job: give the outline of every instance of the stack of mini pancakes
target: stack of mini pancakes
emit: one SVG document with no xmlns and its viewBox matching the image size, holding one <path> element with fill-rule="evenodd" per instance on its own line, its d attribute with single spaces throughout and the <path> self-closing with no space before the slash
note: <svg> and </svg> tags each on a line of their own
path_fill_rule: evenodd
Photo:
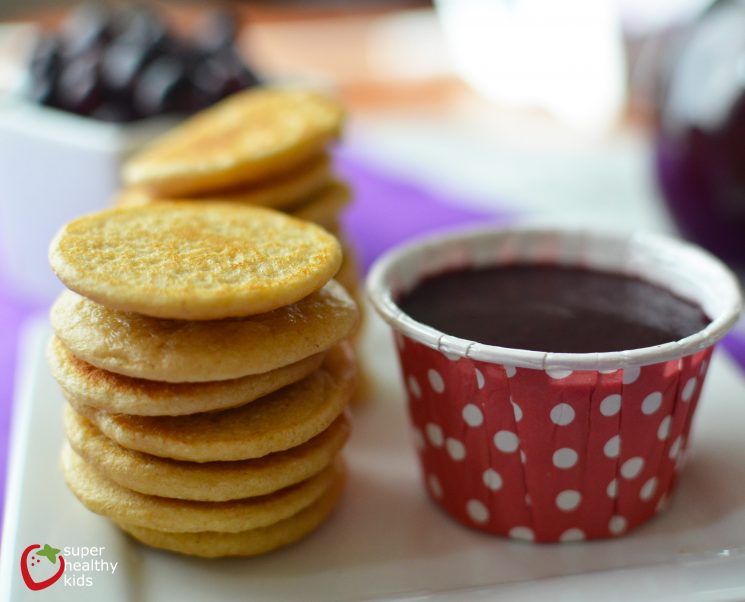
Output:
<svg viewBox="0 0 745 602">
<path fill-rule="evenodd" d="M 354 301 L 333 278 L 343 260 L 339 242 L 322 228 L 269 209 L 222 203 L 163 202 L 142 207 L 114 209 L 77 219 L 64 227 L 50 246 L 52 268 L 68 288 L 53 305 L 51 319 L 55 334 L 47 350 L 51 369 L 69 403 L 63 415 L 68 442 L 61 457 L 67 485 L 88 509 L 107 516 L 137 539 L 155 547 L 205 557 L 260 554 L 294 542 L 316 528 L 332 510 L 342 490 L 343 473 L 338 456 L 349 432 L 345 409 L 355 385 L 355 362 L 347 339 L 359 319 Z"/>
<path fill-rule="evenodd" d="M 188 120 L 155 141 L 127 163 L 122 174 L 126 187 L 115 200 L 116 205 L 143 205 L 166 200 L 199 200 L 207 203 L 222 202 L 270 207 L 319 224 L 344 241 L 340 217 L 351 197 L 349 187 L 334 175 L 328 146 L 340 136 L 344 119 L 343 108 L 334 100 L 317 92 L 269 88 L 256 88 L 235 95 Z M 336 279 L 358 299 L 358 272 L 350 245 L 344 244 L 344 260 Z"/>
</svg>

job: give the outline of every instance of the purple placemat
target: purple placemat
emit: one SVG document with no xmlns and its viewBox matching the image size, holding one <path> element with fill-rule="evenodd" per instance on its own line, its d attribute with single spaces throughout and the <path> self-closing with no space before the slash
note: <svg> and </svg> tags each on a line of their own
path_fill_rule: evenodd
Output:
<svg viewBox="0 0 745 602">
<path fill-rule="evenodd" d="M 15 384 L 14 379 L 17 361 L 18 338 L 24 323 L 27 318 L 41 309 L 40 304 L 27 301 L 14 296 L 0 273 L 0 516 L 3 516 L 7 463 L 7 456 L 10 430 L 11 412 Z M 0 529 L 3 527 L 0 521 Z"/>
<path fill-rule="evenodd" d="M 503 223 L 509 218 L 509 212 L 500 211 L 488 212 L 465 208 L 476 206 L 473 202 L 466 203 L 463 199 L 386 173 L 371 166 L 362 158 L 345 150 L 338 162 L 338 168 L 342 176 L 349 181 L 355 190 L 356 200 L 347 213 L 344 220 L 348 235 L 356 250 L 363 268 L 367 269 L 379 254 L 394 245 L 419 234 L 449 226 L 488 222 Z M 4 502 L 8 442 L 18 338 L 24 320 L 43 308 L 38 304 L 14 297 L 0 273 L 0 513 Z M 741 365 L 745 368 L 745 337 L 731 334 L 725 341 L 725 347 Z"/>
<path fill-rule="evenodd" d="M 377 257 L 387 249 L 415 236 L 445 227 L 489 222 L 504 223 L 510 214 L 505 211 L 486 212 L 467 208 L 474 205 L 473 201 L 467 204 L 456 195 L 434 190 L 424 185 L 389 175 L 348 151 L 344 151 L 336 166 L 340 175 L 354 185 L 355 201 L 346 212 L 343 220 L 348 237 L 358 254 L 361 266 L 366 271 Z"/>
</svg>

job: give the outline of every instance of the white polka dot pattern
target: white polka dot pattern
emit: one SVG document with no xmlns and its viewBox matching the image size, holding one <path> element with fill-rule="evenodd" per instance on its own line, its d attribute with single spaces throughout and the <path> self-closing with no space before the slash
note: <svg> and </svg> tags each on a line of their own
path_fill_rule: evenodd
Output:
<svg viewBox="0 0 745 602">
<path fill-rule="evenodd" d="M 428 423 L 425 427 L 425 431 L 428 439 L 433 446 L 438 448 L 442 446 L 444 442 L 444 438 L 442 430 L 440 426 L 433 423 Z"/>
<path fill-rule="evenodd" d="M 668 498 L 686 459 L 684 448 L 703 378 L 702 368 L 711 350 L 662 364 L 598 372 L 560 372 L 490 364 L 462 357 L 453 362 L 438 351 L 407 338 L 400 353 L 413 438 L 424 473 L 423 481 L 430 498 L 458 520 L 480 530 L 529 541 L 566 542 L 621 536 L 653 516 Z"/>
<path fill-rule="evenodd" d="M 489 519 L 489 512 L 485 505 L 479 500 L 472 499 L 467 502 L 466 509 L 469 517 L 476 523 L 486 523 Z"/>
<path fill-rule="evenodd" d="M 417 380 L 414 376 L 409 376 L 407 381 L 408 385 L 408 389 L 415 399 L 421 399 L 422 393 L 420 386 Z"/>
<path fill-rule="evenodd" d="M 620 435 L 615 435 L 606 442 L 603 448 L 603 452 L 606 457 L 611 458 L 617 458 L 620 453 Z"/>
<path fill-rule="evenodd" d="M 569 469 L 575 466 L 578 460 L 578 455 L 576 451 L 570 448 L 560 448 L 553 453 L 552 461 L 554 466 L 561 469 Z"/>
<path fill-rule="evenodd" d="M 559 537 L 559 541 L 564 542 L 574 542 L 581 541 L 585 539 L 585 533 L 581 529 L 575 528 L 570 528 L 563 532 Z"/>
<path fill-rule="evenodd" d="M 649 501 L 654 495 L 657 489 L 658 483 L 657 477 L 652 477 L 644 483 L 640 491 L 640 498 L 645 501 Z"/>
<path fill-rule="evenodd" d="M 661 421 L 657 432 L 657 436 L 660 441 L 665 441 L 669 437 L 672 420 L 672 416 L 668 415 Z"/>
<path fill-rule="evenodd" d="M 468 404 L 463 408 L 462 413 L 463 419 L 465 423 L 472 427 L 477 427 L 482 425 L 484 420 L 482 411 L 479 407 L 473 404 Z"/>
<path fill-rule="evenodd" d="M 566 512 L 569 512 L 577 509 L 581 501 L 581 493 L 575 490 L 564 490 L 559 493 L 556 498 L 556 504 L 559 509 Z"/>
<path fill-rule="evenodd" d="M 623 374 L 622 381 L 624 385 L 628 385 L 634 383 L 639 377 L 641 373 L 641 368 L 637 366 L 631 366 L 623 369 Z"/>
<path fill-rule="evenodd" d="M 516 526 L 509 530 L 508 534 L 510 538 L 523 541 L 534 541 L 535 536 L 533 531 L 531 528 L 524 526 Z"/>
<path fill-rule="evenodd" d="M 620 394 L 611 394 L 603 399 L 600 404 L 600 413 L 606 417 L 610 417 L 616 415 L 620 411 L 622 398 Z"/>
<path fill-rule="evenodd" d="M 566 378 L 574 372 L 572 370 L 557 368 L 547 368 L 546 371 L 547 375 L 553 379 L 560 380 Z"/>
<path fill-rule="evenodd" d="M 478 389 L 481 390 L 484 388 L 485 384 L 485 379 L 483 373 L 478 369 L 475 370 L 475 371 L 477 386 Z"/>
<path fill-rule="evenodd" d="M 494 437 L 494 444 L 499 451 L 506 453 L 511 453 L 517 450 L 519 445 L 519 439 L 515 433 L 507 430 L 503 430 L 496 433 Z"/>
<path fill-rule="evenodd" d="M 645 415 L 649 415 L 653 414 L 660 408 L 662 401 L 662 394 L 659 392 L 653 392 L 645 397 L 642 403 L 641 410 Z"/>
<path fill-rule="evenodd" d="M 466 448 L 462 442 L 456 439 L 452 438 L 448 438 L 445 443 L 446 449 L 451 458 L 456 461 L 462 461 L 466 456 Z"/>
<path fill-rule="evenodd" d="M 670 448 L 669 453 L 669 458 L 673 460 L 677 459 L 678 454 L 679 454 L 682 447 L 682 436 L 678 436 L 673 442 Z"/>
<path fill-rule="evenodd" d="M 686 402 L 690 401 L 696 389 L 698 382 L 695 377 L 691 377 L 686 383 L 684 387 L 681 395 L 681 399 Z"/>
<path fill-rule="evenodd" d="M 571 405 L 564 403 L 559 403 L 552 408 L 550 414 L 551 421 L 555 424 L 561 426 L 565 426 L 571 424 L 575 417 L 575 412 Z"/>
<path fill-rule="evenodd" d="M 513 401 L 511 401 L 511 406 L 512 404 L 514 418 L 516 422 L 520 422 L 522 420 L 523 414 L 522 410 L 518 404 L 517 404 Z"/>
<path fill-rule="evenodd" d="M 431 387 L 434 392 L 439 393 L 443 393 L 445 389 L 444 381 L 442 377 L 439 372 L 433 369 L 429 369 L 427 373 L 428 380 Z"/>
<path fill-rule="evenodd" d="M 501 475 L 495 470 L 490 468 L 483 472 L 483 481 L 485 486 L 489 489 L 493 491 L 499 491 L 502 487 L 503 481 Z"/>
<path fill-rule="evenodd" d="M 608 525 L 608 529 L 611 534 L 615 535 L 619 535 L 625 531 L 627 526 L 627 522 L 625 518 L 619 515 L 615 515 L 611 517 Z"/>
<path fill-rule="evenodd" d="M 639 476 L 644 467 L 645 461 L 640 457 L 632 457 L 624 462 L 621 466 L 620 472 L 622 477 L 629 480 L 634 479 Z"/>
</svg>

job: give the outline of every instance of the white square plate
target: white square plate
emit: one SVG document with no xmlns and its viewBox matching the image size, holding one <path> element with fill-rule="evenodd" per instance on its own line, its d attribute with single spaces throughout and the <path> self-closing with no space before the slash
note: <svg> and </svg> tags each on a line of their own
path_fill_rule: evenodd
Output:
<svg viewBox="0 0 745 602">
<path fill-rule="evenodd" d="M 85 510 L 67 490 L 56 463 L 63 436 L 60 416 L 63 399 L 46 366 L 43 352 L 50 329 L 45 322 L 36 322 L 28 331 L 22 351 L 0 569 L 0 600 L 152 601 L 177 600 L 293 600 L 428 599 L 484 600 L 504 597 L 510 600 L 701 600 L 745 600 L 745 494 L 745 378 L 722 351 L 715 356 L 704 392 L 692 442 L 694 455 L 683 476 L 677 496 L 666 513 L 624 538 L 602 542 L 537 546 L 483 535 L 454 523 L 428 501 L 420 485 L 391 338 L 384 324 L 371 318 L 363 339 L 363 359 L 374 385 L 370 400 L 354 409 L 354 430 L 347 453 L 350 475 L 347 490 L 338 509 L 321 529 L 300 544 L 261 558 L 209 561 L 192 559 L 148 549 L 125 536 L 104 519 Z M 19 557 L 26 546 L 37 543 L 64 546 L 106 546 L 102 558 L 118 564 L 115 572 L 87 572 L 93 585 L 76 587 L 60 581 L 40 593 L 27 590 L 19 572 Z M 77 558 L 67 557 L 68 569 Z"/>
</svg>

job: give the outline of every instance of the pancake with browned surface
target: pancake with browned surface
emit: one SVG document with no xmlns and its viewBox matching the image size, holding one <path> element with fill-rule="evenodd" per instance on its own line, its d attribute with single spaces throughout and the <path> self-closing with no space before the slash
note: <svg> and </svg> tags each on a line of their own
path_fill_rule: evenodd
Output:
<svg viewBox="0 0 745 602">
<path fill-rule="evenodd" d="M 294 304 L 263 314 L 243 318 L 209 321 L 182 321 L 153 318 L 134 313 L 112 310 L 69 291 L 63 292 L 52 307 L 50 317 L 56 335 L 74 355 L 99 368 L 124 375 L 151 380 L 181 383 L 226 380 L 264 373 L 295 363 L 326 350 L 347 337 L 354 329 L 358 319 L 358 312 L 354 302 L 341 285 L 332 280 L 320 290 Z"/>
<path fill-rule="evenodd" d="M 339 472 L 331 464 L 318 474 L 303 482 L 268 495 L 223 502 L 207 502 L 180 500 L 142 494 L 122 487 L 106 477 L 88 464 L 66 444 L 62 452 L 62 468 L 67 485 L 80 501 L 91 511 L 108 517 L 117 522 L 159 530 L 182 532 L 216 531 L 221 532 L 238 532 L 267 526 L 290 517 L 320 498 L 331 485 Z"/>
<path fill-rule="evenodd" d="M 341 213 L 351 200 L 351 192 L 348 186 L 336 180 L 331 183 L 316 193 L 304 203 L 294 208 L 289 212 L 295 217 L 315 223 L 330 231 L 334 231 L 338 226 Z"/>
<path fill-rule="evenodd" d="M 225 462 L 194 463 L 167 459 L 124 448 L 105 436 L 89 421 L 78 414 L 68 405 L 64 413 L 65 432 L 72 449 L 98 471 L 123 487 L 145 494 L 180 499 L 218 502 L 264 495 L 298 483 L 315 475 L 328 466 L 341 449 L 349 434 L 349 421 L 343 414 L 325 430 L 308 441 L 296 447 L 252 460 Z"/>
<path fill-rule="evenodd" d="M 195 462 L 246 460 L 289 449 L 306 442 L 326 429 L 343 411 L 353 393 L 356 382 L 356 363 L 350 344 L 346 342 L 330 351 L 321 368 L 301 381 L 246 405 L 225 411 L 173 417 L 152 417 L 111 414 L 71 402 L 76 411 L 90 420 L 107 436 L 126 448 L 162 457 Z"/>
<path fill-rule="evenodd" d="M 228 380 L 193 383 L 173 383 L 148 380 L 121 375 L 98 368 L 77 357 L 67 349 L 57 337 L 52 337 L 47 348 L 47 359 L 53 376 L 62 389 L 65 397 L 72 399 L 78 404 L 88 405 L 108 412 L 150 416 L 183 415 L 226 409 L 243 405 L 304 378 L 320 366 L 325 356 L 323 352 L 269 372 Z"/>
<path fill-rule="evenodd" d="M 340 268 L 342 257 L 340 245 L 333 236 L 317 226 L 269 209 L 228 203 L 165 202 L 139 207 L 111 209 L 79 218 L 65 225 L 50 245 L 50 263 L 56 274 L 67 287 L 109 308 L 163 318 L 190 320 L 210 320 L 264 313 L 296 302 L 322 287 Z"/>
<path fill-rule="evenodd" d="M 361 298 L 360 287 L 360 271 L 356 253 L 346 241 L 342 241 L 343 255 L 343 261 L 340 269 L 335 278 L 350 294 L 355 300 L 358 306 L 358 309 L 362 310 L 360 303 Z"/>
<path fill-rule="evenodd" d="M 131 187 L 120 192 L 114 200 L 114 206 L 140 206 L 165 201 L 197 200 L 207 202 L 231 202 L 268 207 L 282 210 L 286 210 L 301 204 L 331 181 L 331 161 L 325 153 L 306 162 L 289 172 L 278 174 L 270 179 L 229 189 L 214 191 L 198 196 L 159 199 L 153 192 L 143 187 Z"/>
<path fill-rule="evenodd" d="M 299 165 L 320 152 L 340 134 L 344 119 L 343 109 L 338 102 L 327 96 L 312 91 L 272 89 L 255 89 L 234 95 L 184 122 L 154 142 L 127 162 L 123 170 L 124 182 L 129 185 L 145 185 L 155 190 L 158 196 L 191 196 L 265 179 Z"/>
<path fill-rule="evenodd" d="M 295 515 L 267 527 L 235 533 L 204 532 L 198 533 L 183 533 L 160 531 L 119 523 L 119 527 L 144 544 L 177 553 L 208 558 L 231 556 L 254 556 L 266 553 L 297 542 L 319 527 L 331 514 L 343 492 L 344 478 L 339 478 L 332 485 L 318 500 Z"/>
</svg>

